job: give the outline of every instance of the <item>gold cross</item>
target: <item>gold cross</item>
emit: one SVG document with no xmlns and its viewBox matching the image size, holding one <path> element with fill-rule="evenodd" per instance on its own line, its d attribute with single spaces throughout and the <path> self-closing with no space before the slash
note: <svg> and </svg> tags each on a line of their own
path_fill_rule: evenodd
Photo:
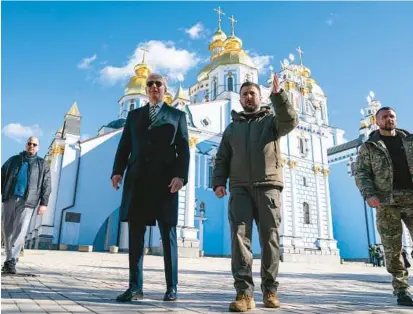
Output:
<svg viewBox="0 0 413 314">
<path fill-rule="evenodd" d="M 300 61 L 301 65 L 303 65 L 302 58 L 303 53 L 304 55 L 304 50 L 303 52 L 299 46 L 296 50 L 299 54 Z"/>
<path fill-rule="evenodd" d="M 145 52 L 149 52 L 149 51 L 146 47 L 147 47 L 145 44 L 145 46 L 144 45 L 142 49 L 142 47 L 139 49 L 143 51 L 143 55 L 142 64 L 145 64 Z"/>
<path fill-rule="evenodd" d="M 232 36 L 234 36 L 234 25 L 237 21 L 234 19 L 233 14 L 232 16 L 228 18 L 231 22 L 232 26 L 231 25 L 232 29 Z"/>
<path fill-rule="evenodd" d="M 221 15 L 225 15 L 223 11 L 222 12 L 220 7 L 216 8 L 218 9 L 214 9 L 215 13 L 216 11 L 218 15 L 218 29 L 221 30 Z"/>
</svg>

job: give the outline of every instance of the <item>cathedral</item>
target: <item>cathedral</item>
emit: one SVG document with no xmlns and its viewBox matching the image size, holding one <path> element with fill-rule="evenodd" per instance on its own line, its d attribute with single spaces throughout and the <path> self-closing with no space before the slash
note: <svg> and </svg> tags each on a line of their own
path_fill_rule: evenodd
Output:
<svg viewBox="0 0 413 314">
<path fill-rule="evenodd" d="M 119 210 L 122 188 L 116 192 L 109 183 L 114 157 L 127 114 L 131 110 L 146 105 L 148 98 L 145 91 L 146 79 L 152 70 L 145 60 L 145 47 L 142 62 L 135 66 L 135 75 L 131 77 L 119 102 L 119 113 L 117 118 L 101 127 L 95 137 L 83 141 L 79 140 L 82 117 L 76 102 L 65 116 L 62 128 L 57 131 L 46 156 L 51 168 L 53 185 L 48 210 L 44 216 L 33 216 L 26 239 L 26 247 L 40 249 L 56 249 L 106 251 L 128 251 L 128 224 L 119 221 Z M 185 92 L 181 82 L 175 95 L 167 93 L 164 100 L 169 105 L 186 112 L 190 141 L 191 156 L 188 183 L 179 193 L 178 243 L 180 256 L 230 256 L 230 235 L 227 212 L 228 196 L 221 199 L 216 198 L 211 187 L 211 177 L 215 157 L 224 129 L 231 121 L 231 110 L 242 111 L 239 99 L 239 88 L 244 81 L 251 81 L 260 85 L 263 105 L 270 105 L 269 98 L 272 74 L 266 82 L 260 83 L 258 69 L 244 48 L 242 40 L 236 36 L 234 19 L 230 18 L 231 28 L 226 34 L 221 26 L 221 12 L 218 8 L 218 26 L 209 43 L 210 61 L 199 73 L 195 82 L 189 85 L 189 93 Z M 323 91 L 311 75 L 311 71 L 303 62 L 303 51 L 297 47 L 298 60 L 284 59 L 281 63 L 281 70 L 278 74 L 281 86 L 288 94 L 300 118 L 299 126 L 281 140 L 282 161 L 285 186 L 282 195 L 281 251 L 283 261 L 297 261 L 338 263 L 341 257 L 334 235 L 329 180 L 329 164 L 328 149 L 343 142 L 342 131 L 329 125 L 328 114 L 328 100 Z M 145 237 L 145 244 L 149 254 L 162 254 L 159 230 L 155 227 L 148 227 Z M 260 255 L 258 235 L 255 228 L 253 238 L 252 250 L 255 255 Z"/>
</svg>

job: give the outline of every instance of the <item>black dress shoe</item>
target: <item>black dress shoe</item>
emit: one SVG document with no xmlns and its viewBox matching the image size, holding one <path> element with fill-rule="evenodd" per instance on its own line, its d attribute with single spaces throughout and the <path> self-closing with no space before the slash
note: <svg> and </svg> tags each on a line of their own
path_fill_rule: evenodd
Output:
<svg viewBox="0 0 413 314">
<path fill-rule="evenodd" d="M 177 290 L 173 288 L 168 288 L 166 292 L 165 293 L 163 300 L 164 301 L 176 301 L 177 299 Z"/>
<path fill-rule="evenodd" d="M 125 291 L 125 292 L 118 296 L 116 300 L 119 302 L 130 302 L 134 300 L 142 300 L 143 298 L 143 292 L 141 291 L 132 291 L 129 289 Z"/>
</svg>

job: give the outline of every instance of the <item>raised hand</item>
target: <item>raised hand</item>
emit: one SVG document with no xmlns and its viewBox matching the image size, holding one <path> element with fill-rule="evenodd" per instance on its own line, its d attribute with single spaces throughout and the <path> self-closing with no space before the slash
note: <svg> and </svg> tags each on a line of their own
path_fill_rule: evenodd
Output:
<svg viewBox="0 0 413 314">
<path fill-rule="evenodd" d="M 278 94 L 280 90 L 279 81 L 278 77 L 276 73 L 274 73 L 272 84 L 272 92 L 276 94 L 277 92 Z"/>
</svg>

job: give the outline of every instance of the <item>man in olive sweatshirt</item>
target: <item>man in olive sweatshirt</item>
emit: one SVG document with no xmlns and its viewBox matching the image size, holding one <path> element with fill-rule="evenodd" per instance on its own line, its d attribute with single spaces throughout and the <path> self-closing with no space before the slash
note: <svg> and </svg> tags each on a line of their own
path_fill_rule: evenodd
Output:
<svg viewBox="0 0 413 314">
<path fill-rule="evenodd" d="M 226 193 L 226 185 L 229 178 L 230 197 L 229 202 L 229 220 L 231 231 L 232 263 L 232 270 L 237 294 L 235 299 L 229 306 L 229 311 L 243 312 L 254 308 L 254 285 L 252 275 L 252 264 L 253 258 L 251 250 L 252 228 L 253 220 L 255 220 L 258 228 L 262 253 L 261 264 L 262 289 L 264 296 L 264 306 L 270 308 L 278 308 L 280 304 L 277 295 L 278 283 L 276 279 L 278 272 L 280 256 L 280 238 L 279 229 L 281 221 L 280 209 L 281 205 L 281 194 L 283 187 L 283 178 L 280 147 L 280 138 L 293 130 L 298 124 L 298 117 L 288 98 L 287 93 L 280 88 L 278 77 L 274 75 L 272 91 L 270 98 L 274 107 L 274 111 L 269 107 L 260 105 L 261 91 L 257 84 L 250 82 L 243 83 L 240 90 L 240 102 L 244 110 L 239 113 L 232 111 L 232 121 L 225 130 L 216 156 L 212 184 L 217 197 L 222 198 Z"/>
</svg>

